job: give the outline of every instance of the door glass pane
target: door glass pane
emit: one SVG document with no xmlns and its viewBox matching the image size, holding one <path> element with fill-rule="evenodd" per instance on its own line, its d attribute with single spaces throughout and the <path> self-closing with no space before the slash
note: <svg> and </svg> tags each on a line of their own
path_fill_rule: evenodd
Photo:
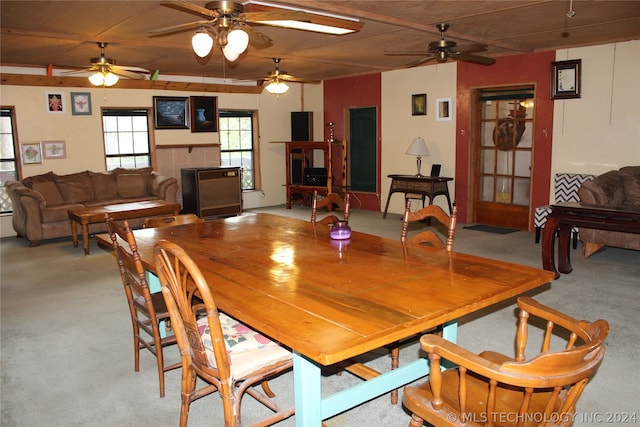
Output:
<svg viewBox="0 0 640 427">
<path fill-rule="evenodd" d="M 519 150 L 515 152 L 515 165 L 514 174 L 515 176 L 526 177 L 530 176 L 531 162 L 531 151 L 523 151 Z"/>
<path fill-rule="evenodd" d="M 482 149 L 482 169 L 483 173 L 493 174 L 495 169 L 495 150 L 487 149 Z"/>
<path fill-rule="evenodd" d="M 491 176 L 485 176 L 480 178 L 480 184 L 479 188 L 480 188 L 479 200 L 482 201 L 493 202 L 494 182 L 494 178 Z"/>
<path fill-rule="evenodd" d="M 518 205 L 528 206 L 530 197 L 530 179 L 526 178 L 515 178 L 514 181 L 513 204 Z"/>
</svg>

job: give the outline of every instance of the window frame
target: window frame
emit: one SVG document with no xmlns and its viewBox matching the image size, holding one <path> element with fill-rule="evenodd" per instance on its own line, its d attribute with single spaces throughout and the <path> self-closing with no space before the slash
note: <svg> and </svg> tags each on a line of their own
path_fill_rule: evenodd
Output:
<svg viewBox="0 0 640 427">
<path fill-rule="evenodd" d="M 219 109 L 219 116 L 220 150 L 221 165 L 224 153 L 239 152 L 251 152 L 253 160 L 253 188 L 242 188 L 242 192 L 257 191 L 261 191 L 260 161 L 259 152 L 259 134 L 258 125 L 259 123 L 257 110 L 229 109 Z M 223 134 L 221 119 L 228 117 L 248 117 L 249 114 L 251 118 L 252 150 L 224 150 L 222 146 L 222 132 Z M 244 173 L 244 168 L 240 165 L 241 169 L 241 173 Z M 231 166 L 233 165 L 226 165 L 223 167 Z M 237 112 L 237 116 L 233 114 Z"/>
<path fill-rule="evenodd" d="M 101 110 L 101 121 L 103 141 L 102 147 L 103 149 L 103 156 L 105 164 L 105 169 L 108 170 L 108 164 L 107 159 L 110 157 L 128 157 L 121 155 L 107 155 L 107 152 L 104 123 L 105 112 L 112 112 L 116 114 L 107 114 L 107 116 L 142 116 L 142 114 L 117 114 L 119 112 L 123 113 L 127 112 L 134 113 L 132 112 L 144 111 L 147 125 L 147 133 L 149 149 L 148 155 L 149 159 L 149 166 L 156 170 L 156 161 L 155 138 L 153 130 L 153 123 L 154 118 L 152 109 L 148 107 L 103 107 Z"/>
<path fill-rule="evenodd" d="M 14 180 L 22 180 L 23 176 L 21 156 L 19 145 L 19 141 L 17 125 L 16 110 L 15 106 L 0 106 L 0 114 L 1 116 L 10 118 L 13 150 L 13 158 L 0 158 L 0 162 L 3 163 L 13 161 L 14 165 L 15 175 Z M 12 214 L 13 212 L 12 207 L 5 211 L 0 207 L 0 215 Z M 5 116 L 4 112 L 6 109 L 8 113 Z M 1 183 L 2 187 L 4 188 L 4 182 Z"/>
</svg>

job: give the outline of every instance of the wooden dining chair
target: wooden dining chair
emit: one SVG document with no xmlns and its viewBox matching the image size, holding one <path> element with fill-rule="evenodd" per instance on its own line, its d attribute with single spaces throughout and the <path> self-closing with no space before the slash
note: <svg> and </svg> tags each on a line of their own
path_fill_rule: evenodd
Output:
<svg viewBox="0 0 640 427">
<path fill-rule="evenodd" d="M 164 372 L 181 367 L 181 362 L 165 366 L 163 348 L 177 343 L 175 335 L 168 333 L 165 337 L 161 337 L 160 322 L 165 322 L 169 320 L 169 314 L 162 296 L 161 292 L 151 293 L 145 275 L 145 271 L 137 247 L 136 241 L 128 222 L 125 219 L 121 225 L 107 215 L 107 229 L 110 235 L 112 244 L 128 303 L 133 329 L 134 353 L 134 369 L 138 373 L 140 362 L 140 351 L 146 349 L 156 357 L 160 391 L 160 398 L 165 396 Z"/>
<path fill-rule="evenodd" d="M 421 347 L 428 355 L 430 362 L 430 378 L 423 384 L 405 387 L 403 402 L 412 415 L 409 427 L 422 427 L 424 421 L 436 426 L 458 426 L 462 424 L 472 426 L 538 426 L 543 425 L 570 426 L 576 413 L 576 403 L 588 382 L 602 362 L 605 350 L 604 342 L 609 332 L 609 324 L 604 320 L 597 320 L 591 323 L 583 320 L 577 320 L 543 305 L 528 297 L 518 298 L 520 311 L 515 342 L 515 358 L 488 350 L 477 355 L 458 345 L 447 341 L 436 335 L 425 334 L 421 339 Z M 455 364 L 456 368 L 441 372 L 441 357 Z M 528 336 L 542 336 L 542 346 L 528 345 Z M 527 357 L 525 350 L 535 353 L 534 357 Z"/>
<path fill-rule="evenodd" d="M 419 244 L 427 243 L 436 248 L 444 248 L 448 251 L 452 251 L 457 219 L 457 209 L 454 203 L 451 215 L 446 214 L 440 206 L 436 205 L 429 205 L 411 213 L 411 201 L 407 200 L 405 206 L 401 235 L 401 241 Z M 409 223 L 425 220 L 426 219 L 435 218 L 447 228 L 447 232 L 446 241 L 443 243 L 436 233 L 430 230 L 423 231 L 408 239 L 407 238 Z"/>
<path fill-rule="evenodd" d="M 292 368 L 293 364 L 291 352 L 227 315 L 218 311 L 210 287 L 196 264 L 182 248 L 176 244 L 162 239 L 154 248 L 154 257 L 157 271 L 180 350 L 182 365 L 180 427 L 186 427 L 191 402 L 218 390 L 224 409 L 224 422 L 226 427 L 241 426 L 241 401 L 245 392 L 274 412 L 258 424 L 262 426 L 270 425 L 294 415 L 294 406 L 282 409 L 278 406 L 266 380 Z M 196 390 L 196 381 L 198 377 L 207 382 L 206 386 Z M 192 304 L 192 299 L 199 296 L 204 303 L 200 305 Z M 261 384 L 263 391 L 259 390 L 256 384 Z"/>
<path fill-rule="evenodd" d="M 334 211 L 334 209 L 343 210 L 343 220 L 348 222 L 350 209 L 349 194 L 347 193 L 344 200 L 336 193 L 331 193 L 319 200 L 317 189 L 313 194 L 312 203 L 311 223 L 318 223 L 326 225 L 337 223 L 340 219 L 337 215 L 331 214 L 318 221 L 317 218 L 318 209 L 325 208 L 330 212 Z"/>
<path fill-rule="evenodd" d="M 190 213 L 191 214 L 171 215 L 172 216 L 153 217 L 145 218 L 143 224 L 143 228 L 154 228 L 187 224 L 195 223 L 200 222 L 204 222 L 204 219 L 194 214 Z"/>
</svg>

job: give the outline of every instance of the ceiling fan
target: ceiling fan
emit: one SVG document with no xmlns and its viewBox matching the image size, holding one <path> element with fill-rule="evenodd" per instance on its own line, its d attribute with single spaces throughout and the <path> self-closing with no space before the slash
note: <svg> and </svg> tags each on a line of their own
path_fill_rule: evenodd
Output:
<svg viewBox="0 0 640 427">
<path fill-rule="evenodd" d="M 306 12 L 293 10 L 276 10 L 249 12 L 245 12 L 243 4 L 232 1 L 219 0 L 206 3 L 204 7 L 181 0 L 175 0 L 162 3 L 162 5 L 197 15 L 204 19 L 149 31 L 154 35 L 162 35 L 200 28 L 192 41 L 194 49 L 199 56 L 203 57 L 208 55 L 213 45 L 213 40 L 209 35 L 209 31 L 213 34 L 228 60 L 233 61 L 246 49 L 248 43 L 258 47 L 266 46 L 272 43 L 270 38 L 252 27 L 249 23 L 258 23 L 264 25 L 277 25 L 268 23 L 272 21 L 309 21 L 310 17 Z M 196 44 L 196 37 L 200 38 L 204 46 L 200 49 Z M 241 42 L 235 40 L 242 37 Z"/>
<path fill-rule="evenodd" d="M 273 58 L 275 65 L 275 70 L 271 72 L 264 78 L 260 79 L 266 83 L 265 89 L 272 94 L 280 94 L 284 93 L 289 89 L 285 82 L 291 82 L 313 84 L 318 84 L 321 82 L 317 80 L 309 80 L 296 77 L 290 75 L 285 71 L 280 71 L 279 64 L 281 62 L 281 58 Z"/>
<path fill-rule="evenodd" d="M 96 43 L 100 47 L 101 53 L 100 57 L 90 59 L 91 66 L 84 69 L 63 73 L 66 74 L 73 74 L 93 72 L 89 79 L 91 83 L 97 86 L 112 86 L 122 77 L 130 79 L 143 79 L 151 72 L 143 68 L 130 66 L 117 66 L 114 60 L 105 56 L 105 49 L 108 43 L 100 42 Z"/>
<path fill-rule="evenodd" d="M 483 65 L 492 65 L 497 61 L 493 58 L 473 54 L 476 52 L 486 51 L 487 46 L 482 44 L 473 44 L 456 48 L 457 43 L 451 40 L 446 40 L 444 34 L 449 27 L 449 24 L 442 23 L 435 26 L 440 32 L 441 36 L 440 40 L 429 43 L 427 51 L 413 51 L 385 52 L 385 55 L 390 55 L 423 56 L 427 56 L 407 65 L 407 67 L 414 67 L 428 62 L 434 60 L 441 63 L 447 62 L 450 59 L 475 63 Z"/>
</svg>

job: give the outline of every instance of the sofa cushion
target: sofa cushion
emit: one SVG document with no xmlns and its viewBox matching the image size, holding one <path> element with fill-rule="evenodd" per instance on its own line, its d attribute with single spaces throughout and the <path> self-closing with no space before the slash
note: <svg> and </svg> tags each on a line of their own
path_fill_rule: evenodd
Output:
<svg viewBox="0 0 640 427">
<path fill-rule="evenodd" d="M 22 181 L 25 186 L 33 190 L 33 183 L 50 182 L 55 182 L 56 175 L 51 171 L 44 174 L 32 176 L 26 178 Z"/>
<path fill-rule="evenodd" d="M 118 174 L 116 179 L 117 181 L 118 193 L 120 197 L 127 198 L 136 198 L 145 196 L 147 193 L 147 186 L 145 178 L 142 174 Z"/>
<path fill-rule="evenodd" d="M 89 173 L 94 195 L 94 200 L 99 201 L 112 199 L 118 197 L 118 188 L 115 174 L 107 172 L 90 172 Z"/>
<path fill-rule="evenodd" d="M 66 203 L 81 203 L 93 199 L 94 196 L 88 171 L 85 171 L 67 175 L 56 175 L 56 182 L 61 193 Z"/>
<path fill-rule="evenodd" d="M 620 171 L 623 183 L 623 188 L 625 196 L 625 203 L 633 205 L 640 205 L 640 167 L 625 167 L 620 169 Z"/>
<path fill-rule="evenodd" d="M 41 182 L 34 182 L 32 190 L 39 192 L 43 197 L 47 206 L 55 206 L 60 205 L 66 203 L 56 184 L 54 181 L 43 181 Z"/>
</svg>

